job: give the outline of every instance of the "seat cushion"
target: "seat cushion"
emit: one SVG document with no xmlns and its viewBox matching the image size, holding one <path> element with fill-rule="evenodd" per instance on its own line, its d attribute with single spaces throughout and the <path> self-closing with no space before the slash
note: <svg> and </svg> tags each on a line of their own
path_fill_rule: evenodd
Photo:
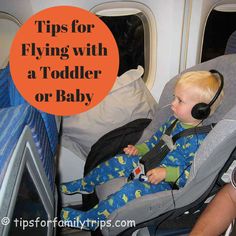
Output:
<svg viewBox="0 0 236 236">
<path fill-rule="evenodd" d="M 155 99 L 154 99 L 144 83 L 141 77 L 144 71 L 142 67 L 139 67 L 135 70 L 130 70 L 123 74 L 122 76 L 118 77 L 110 93 L 106 96 L 104 100 L 95 107 L 84 113 L 68 117 L 64 117 L 63 121 L 62 138 L 62 145 L 79 155 L 82 151 L 83 157 L 85 160 L 93 144 L 105 134 L 134 120 L 141 118 L 148 118 L 152 119 L 156 112 L 157 106 Z"/>
</svg>

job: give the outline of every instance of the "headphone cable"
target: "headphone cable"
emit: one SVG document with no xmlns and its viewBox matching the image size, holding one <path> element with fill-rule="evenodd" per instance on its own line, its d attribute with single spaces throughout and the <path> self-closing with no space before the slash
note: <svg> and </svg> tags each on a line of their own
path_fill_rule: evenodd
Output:
<svg viewBox="0 0 236 236">
<path fill-rule="evenodd" d="M 193 164 L 191 163 L 186 167 L 185 168 L 175 181 L 173 183 L 169 183 L 169 184 L 171 188 L 172 202 L 173 200 L 174 209 L 176 209 L 176 205 L 173 193 L 173 190 L 179 190 L 179 188 L 177 184 L 177 182 L 184 173 L 186 169 L 187 169 Z"/>
<path fill-rule="evenodd" d="M 173 200 L 174 210 L 176 207 L 176 205 L 173 193 L 173 190 L 178 190 L 179 188 L 177 184 L 177 182 L 184 173 L 186 169 L 192 165 L 192 163 L 191 163 L 186 167 L 185 168 L 175 181 L 173 183 L 169 183 L 169 184 L 171 188 L 172 202 Z M 204 119 L 202 119 L 194 128 L 195 133 L 197 140 L 197 146 L 199 142 L 198 135 L 196 129 L 196 128 L 203 123 Z"/>
</svg>

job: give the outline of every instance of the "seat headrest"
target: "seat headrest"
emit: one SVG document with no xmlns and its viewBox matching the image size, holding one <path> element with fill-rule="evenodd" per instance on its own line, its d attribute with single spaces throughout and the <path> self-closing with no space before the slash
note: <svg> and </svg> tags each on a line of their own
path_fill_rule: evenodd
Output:
<svg viewBox="0 0 236 236">
<path fill-rule="evenodd" d="M 159 105 L 159 110 L 157 115 L 158 119 L 158 122 L 163 123 L 171 114 L 170 107 L 164 107 L 171 102 L 173 97 L 172 95 L 175 84 L 180 75 L 188 71 L 203 70 L 207 70 L 214 69 L 219 71 L 224 77 L 224 91 L 225 95 L 222 103 L 215 113 L 204 121 L 204 124 L 208 124 L 213 122 L 217 122 L 223 118 L 236 104 L 236 92 L 235 94 L 236 86 L 236 54 L 231 54 L 227 55 L 224 55 L 194 66 L 184 71 L 180 74 L 176 76 L 167 83 L 164 89 L 160 98 Z"/>
<path fill-rule="evenodd" d="M 232 54 L 236 53 L 236 31 L 234 31 L 230 36 L 228 40 L 226 46 L 224 55 L 225 53 L 225 55 L 228 54 Z"/>
</svg>

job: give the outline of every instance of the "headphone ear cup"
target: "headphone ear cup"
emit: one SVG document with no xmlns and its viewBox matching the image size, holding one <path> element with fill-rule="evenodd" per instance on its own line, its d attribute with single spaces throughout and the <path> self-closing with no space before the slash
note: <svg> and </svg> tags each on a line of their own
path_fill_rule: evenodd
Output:
<svg viewBox="0 0 236 236">
<path fill-rule="evenodd" d="M 209 115 L 211 110 L 209 104 L 203 103 L 199 103 L 195 105 L 192 109 L 191 113 L 192 117 L 198 120 L 202 120 L 207 118 Z"/>
</svg>

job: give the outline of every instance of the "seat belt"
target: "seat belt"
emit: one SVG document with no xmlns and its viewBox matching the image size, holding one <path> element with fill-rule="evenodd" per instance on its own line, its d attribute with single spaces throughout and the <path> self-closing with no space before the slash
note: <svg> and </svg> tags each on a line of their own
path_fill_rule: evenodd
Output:
<svg viewBox="0 0 236 236">
<path fill-rule="evenodd" d="M 210 132 L 213 128 L 215 124 L 216 123 L 205 126 L 195 127 L 184 130 L 176 134 L 172 137 L 171 138 L 170 134 L 174 127 L 177 121 L 177 118 L 168 128 L 154 148 L 152 149 L 142 157 L 140 161 L 140 165 L 136 168 L 134 170 L 129 177 L 128 180 L 131 180 L 135 178 L 139 178 L 142 182 L 148 178 L 145 175 L 148 171 L 157 167 L 162 161 L 167 154 L 175 148 L 175 144 L 176 142 L 179 138 L 197 134 L 206 134 Z"/>
<path fill-rule="evenodd" d="M 149 169 L 149 167 L 147 171 L 146 169 L 148 165 L 149 166 L 153 160 L 154 159 L 159 159 L 159 157 L 157 158 L 153 158 L 153 156 L 157 156 L 158 153 L 161 154 L 162 151 L 165 155 L 169 152 L 166 150 L 173 150 L 174 146 L 170 135 L 178 120 L 177 118 L 167 129 L 160 139 L 160 141 L 156 144 L 154 148 L 153 148 L 141 158 L 140 163 L 143 164 L 144 164 L 145 170 L 146 173 Z M 160 151 L 161 149 L 161 152 Z M 163 157 L 164 159 L 164 156 Z"/>
</svg>

